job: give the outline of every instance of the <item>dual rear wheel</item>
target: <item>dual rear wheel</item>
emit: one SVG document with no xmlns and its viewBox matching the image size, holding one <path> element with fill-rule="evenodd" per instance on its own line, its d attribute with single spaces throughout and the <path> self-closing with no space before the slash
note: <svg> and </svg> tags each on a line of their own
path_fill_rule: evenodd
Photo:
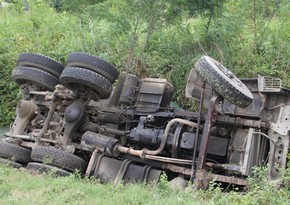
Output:
<svg viewBox="0 0 290 205">
<path fill-rule="evenodd" d="M 4 141 L 0 141 L 0 163 L 9 165 L 10 166 L 17 168 L 19 168 L 26 165 L 27 164 L 31 161 L 30 154 L 31 156 L 31 150 L 20 146 L 15 144 L 9 143 Z"/>
<path fill-rule="evenodd" d="M 66 67 L 57 61 L 47 56 L 34 53 L 23 53 L 18 57 L 17 66 L 12 73 L 12 78 L 17 84 L 22 85 L 24 84 L 29 85 L 36 85 L 42 90 L 49 91 L 53 91 L 56 85 L 60 83 L 74 91 L 81 90 L 81 92 L 86 92 L 90 90 L 97 93 L 101 99 L 105 99 L 110 96 L 112 89 L 112 85 L 118 77 L 118 72 L 113 65 L 98 57 L 86 53 L 74 52 L 67 57 Z"/>
<path fill-rule="evenodd" d="M 92 55 L 84 53 L 75 52 L 68 55 L 66 68 L 60 63 L 50 57 L 34 53 L 23 53 L 18 57 L 17 66 L 12 73 L 12 78 L 17 84 L 31 86 L 29 85 L 37 86 L 37 90 L 42 91 L 54 91 L 56 85 L 60 83 L 64 85 L 75 92 L 80 90 L 84 92 L 91 90 L 97 94 L 102 99 L 108 98 L 110 96 L 112 89 L 112 85 L 118 76 L 118 73 L 114 66 L 102 59 Z M 18 168 L 26 165 L 27 169 L 36 171 L 45 172 L 52 170 L 56 171 L 56 175 L 65 176 L 77 170 L 82 174 L 86 168 L 86 162 L 80 157 L 52 147 L 38 146 L 31 150 L 14 144 L 1 141 L 0 144 L 0 163 L 4 163 Z"/>
<path fill-rule="evenodd" d="M 78 172 L 82 174 L 85 172 L 87 166 L 87 162 L 81 158 L 75 155 L 62 150 L 58 149 L 54 147 L 41 146 L 37 146 L 32 149 L 31 155 L 31 159 L 35 162 L 30 162 L 26 167 L 28 170 L 36 172 L 43 173 L 51 172 L 55 174 L 55 176 L 67 176 L 71 174 L 71 173 Z"/>
<path fill-rule="evenodd" d="M 85 171 L 87 166 L 87 162 L 81 158 L 75 155 L 62 150 L 56 149 L 55 147 L 39 146 L 34 147 L 31 152 L 31 150 L 12 143 L 9 143 L 4 141 L 0 141 L 0 163 L 6 164 L 15 168 L 20 168 L 25 166 L 29 170 L 36 171 L 41 173 L 50 171 L 54 172 L 56 176 L 67 176 L 74 172 L 80 172 L 82 175 Z"/>
<path fill-rule="evenodd" d="M 22 85 L 26 84 L 27 85 L 34 85 L 38 86 L 40 90 L 49 91 L 53 91 L 58 83 L 59 85 L 59 78 L 64 68 L 62 64 L 55 60 L 49 57 L 40 54 L 32 53 L 22 53 L 19 57 L 17 63 L 17 67 L 13 70 L 12 74 L 12 78 L 17 84 Z"/>
<path fill-rule="evenodd" d="M 68 88 L 74 91 L 80 91 L 80 92 L 93 90 L 91 91 L 96 92 L 101 99 L 105 99 L 109 97 L 112 91 L 112 85 L 118 77 L 118 73 L 114 66 L 110 64 L 104 60 L 95 56 L 88 54 L 79 52 L 75 52 L 68 55 L 66 66 L 67 66 L 63 71 L 60 77 L 60 82 Z"/>
</svg>

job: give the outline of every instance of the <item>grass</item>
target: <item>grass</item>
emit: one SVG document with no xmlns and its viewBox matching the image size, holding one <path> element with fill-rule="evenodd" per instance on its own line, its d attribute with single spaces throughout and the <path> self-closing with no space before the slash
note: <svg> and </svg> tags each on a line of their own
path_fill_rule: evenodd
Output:
<svg viewBox="0 0 290 205">
<path fill-rule="evenodd" d="M 0 168 L 0 204 L 80 204 L 187 204 L 193 201 L 195 201 L 192 195 L 188 192 L 181 193 L 180 196 L 173 194 L 163 187 L 162 189 L 155 185 L 133 184 L 123 186 L 122 184 L 115 186 L 107 184 L 103 185 L 94 180 L 81 179 L 75 176 L 68 177 L 54 178 L 51 174 L 41 175 L 32 174 L 24 170 L 17 170 L 1 165 Z M 194 204 L 201 204 L 203 201 L 200 201 Z"/>
<path fill-rule="evenodd" d="M 30 173 L 24 169 L 17 170 L 0 164 L 0 204 L 39 204 L 37 205 L 46 204 L 135 204 L 194 204 L 249 204 L 287 204 L 289 201 L 290 191 L 286 188 L 278 189 L 272 186 L 265 186 L 253 189 L 246 193 L 234 192 L 229 192 L 225 193 L 219 188 L 211 188 L 207 191 L 199 190 L 195 190 L 190 187 L 184 190 L 175 190 L 171 189 L 168 182 L 163 180 L 157 185 L 134 184 L 124 185 L 120 184 L 116 186 L 109 184 L 101 184 L 95 180 L 90 180 L 73 175 L 69 177 L 54 178 L 52 173 L 42 175 L 38 175 Z"/>
</svg>

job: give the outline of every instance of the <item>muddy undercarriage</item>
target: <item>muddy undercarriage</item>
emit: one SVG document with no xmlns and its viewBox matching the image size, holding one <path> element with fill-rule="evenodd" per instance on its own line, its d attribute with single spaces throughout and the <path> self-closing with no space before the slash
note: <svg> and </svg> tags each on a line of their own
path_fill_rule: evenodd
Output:
<svg viewBox="0 0 290 205">
<path fill-rule="evenodd" d="M 71 53 L 68 58 L 66 67 L 55 71 L 55 60 L 36 54 L 23 54 L 11 77 L 21 86 L 24 96 L 16 110 L 17 117 L 0 145 L 0 157 L 34 170 L 46 171 L 52 169 L 57 170 L 59 175 L 67 175 L 77 170 L 87 176 L 92 176 L 104 183 L 158 181 L 162 171 L 166 173 L 169 180 L 181 179 L 180 185 L 185 181 L 192 180 L 196 188 L 206 188 L 210 180 L 236 185 L 247 186 L 247 177 L 252 175 L 253 167 L 268 165 L 270 179 L 279 179 L 285 171 L 289 147 L 290 111 L 290 91 L 281 87 L 281 81 L 275 78 L 260 76 L 250 79 L 239 79 L 221 64 L 207 56 L 203 56 L 191 71 L 187 79 L 186 96 L 198 102 L 199 108 L 196 113 L 171 106 L 173 87 L 166 79 L 156 79 L 150 78 L 140 79 L 134 75 L 122 73 L 114 89 L 111 87 L 118 75 L 114 67 L 101 59 L 84 53 Z M 39 82 L 38 77 L 47 78 Z M 43 59 L 47 60 L 43 66 Z M 34 72 L 36 77 L 31 77 Z"/>
</svg>

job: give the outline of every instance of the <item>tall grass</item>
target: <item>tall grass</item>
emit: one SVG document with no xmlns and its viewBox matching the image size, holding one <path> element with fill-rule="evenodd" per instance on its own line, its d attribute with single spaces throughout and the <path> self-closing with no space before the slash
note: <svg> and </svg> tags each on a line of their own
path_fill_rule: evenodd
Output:
<svg viewBox="0 0 290 205">
<path fill-rule="evenodd" d="M 248 205 L 249 204 L 267 204 L 284 205 L 289 203 L 290 192 L 289 187 L 279 188 L 273 184 L 267 183 L 253 185 L 255 182 L 254 178 L 250 189 L 246 192 L 241 192 L 229 191 L 225 192 L 214 183 L 212 183 L 210 189 L 206 191 L 200 190 L 195 190 L 190 186 L 183 190 L 171 188 L 168 182 L 163 179 L 158 185 L 132 184 L 125 185 L 119 184 L 116 186 L 109 184 L 100 184 L 97 180 L 85 179 L 75 176 L 57 178 L 53 177 L 53 173 L 49 173 L 42 175 L 31 174 L 25 170 L 17 170 L 0 164 L 0 204 L 40 204 L 124 204 L 173 204 L 194 204 L 198 205 L 207 204 L 219 204 L 223 205 L 232 204 Z"/>
<path fill-rule="evenodd" d="M 207 36 L 208 39 L 207 44 L 211 50 L 212 55 L 223 62 L 239 76 L 244 77 L 255 77 L 259 75 L 274 76 L 282 79 L 285 85 L 289 87 L 290 77 L 289 73 L 290 65 L 290 21 L 285 19 L 290 19 L 290 2 L 287 0 L 278 1 L 248 0 L 240 0 L 238 1 L 230 1 L 226 4 L 222 15 L 213 22 Z"/>
</svg>

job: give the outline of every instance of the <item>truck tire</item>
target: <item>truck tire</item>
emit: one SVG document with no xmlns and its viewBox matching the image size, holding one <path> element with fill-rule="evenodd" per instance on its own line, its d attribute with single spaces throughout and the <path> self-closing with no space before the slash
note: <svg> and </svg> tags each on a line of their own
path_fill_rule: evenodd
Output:
<svg viewBox="0 0 290 205">
<path fill-rule="evenodd" d="M 72 90 L 77 90 L 80 86 L 81 85 L 92 89 L 98 93 L 101 99 L 105 99 L 109 97 L 112 91 L 112 84 L 105 78 L 99 74 L 93 71 L 77 67 L 66 67 L 62 73 L 60 77 L 60 81 L 63 85 Z"/>
<path fill-rule="evenodd" d="M 248 106 L 253 100 L 253 96 L 249 89 L 230 71 L 221 64 L 215 60 L 208 56 L 204 56 L 199 59 L 195 65 L 196 70 L 208 84 L 219 94 L 227 100 L 237 106 L 244 108 Z"/>
<path fill-rule="evenodd" d="M 18 169 L 22 167 L 22 164 L 16 162 L 6 159 L 0 158 L 0 162 L 1 164 L 5 164 L 11 167 L 16 168 Z"/>
<path fill-rule="evenodd" d="M 38 162 L 44 163 L 50 165 L 72 172 L 79 171 L 82 173 L 84 173 L 86 169 L 87 165 L 87 163 L 81 158 L 75 155 L 59 149 L 57 149 L 54 147 L 41 146 L 37 146 L 32 149 L 31 158 L 33 161 Z"/>
<path fill-rule="evenodd" d="M 4 141 L 0 141 L 0 157 L 6 159 L 23 164 L 26 164 L 30 162 L 31 160 L 30 156 L 31 152 L 32 151 L 28 149 L 17 145 L 15 144 L 9 143 Z"/>
<path fill-rule="evenodd" d="M 115 67 L 106 61 L 100 58 L 90 54 L 79 52 L 73 52 L 68 55 L 66 66 L 69 67 L 79 67 L 88 69 L 93 71 L 101 75 L 111 82 L 112 83 L 114 83 L 118 76 L 118 72 Z"/>
<path fill-rule="evenodd" d="M 71 175 L 71 173 L 62 169 L 52 166 L 40 163 L 35 162 L 31 162 L 27 164 L 26 169 L 33 172 L 42 173 L 47 173 L 51 172 L 54 173 L 55 176 L 59 177 L 63 176 L 67 176 Z"/>
<path fill-rule="evenodd" d="M 62 64 L 55 60 L 47 56 L 41 54 L 33 53 L 22 53 L 19 57 L 17 62 L 17 66 L 22 66 L 33 67 L 38 68 L 51 74 L 55 77 L 58 78 L 62 72 L 64 68 L 64 67 Z"/>
<path fill-rule="evenodd" d="M 24 67 L 20 66 L 15 68 L 12 73 L 12 78 L 16 83 L 20 85 L 28 83 L 34 84 L 42 87 L 49 91 L 54 91 L 56 85 L 60 83 L 59 82 L 57 78 L 50 74 L 37 68 L 29 67 Z"/>
</svg>

